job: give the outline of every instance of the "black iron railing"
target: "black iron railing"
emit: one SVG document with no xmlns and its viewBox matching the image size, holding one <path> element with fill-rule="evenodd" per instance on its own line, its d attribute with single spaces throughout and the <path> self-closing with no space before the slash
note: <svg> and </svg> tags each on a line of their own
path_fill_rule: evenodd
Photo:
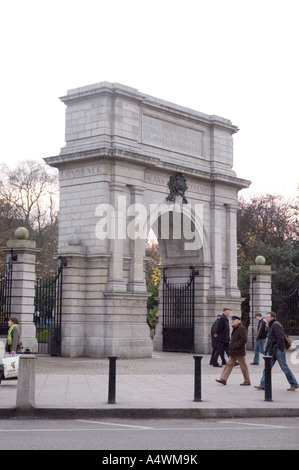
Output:
<svg viewBox="0 0 299 470">
<path fill-rule="evenodd" d="M 36 281 L 35 292 L 35 305 L 34 322 L 36 326 L 36 335 L 38 343 L 38 354 L 48 354 L 52 356 L 61 356 L 61 330 L 62 306 L 63 267 L 67 265 L 64 257 L 59 257 L 59 265 L 56 274 L 46 279 L 39 279 Z"/>
<path fill-rule="evenodd" d="M 175 351 L 194 352 L 194 280 L 195 274 L 194 267 L 190 266 L 191 271 L 189 278 L 185 283 L 171 283 L 167 277 L 167 268 L 163 268 L 163 351 Z"/>
<path fill-rule="evenodd" d="M 290 289 L 273 289 L 272 296 L 272 309 L 276 314 L 277 319 L 283 326 L 286 334 L 291 335 L 299 335 L 299 283 L 292 288 Z"/>
</svg>

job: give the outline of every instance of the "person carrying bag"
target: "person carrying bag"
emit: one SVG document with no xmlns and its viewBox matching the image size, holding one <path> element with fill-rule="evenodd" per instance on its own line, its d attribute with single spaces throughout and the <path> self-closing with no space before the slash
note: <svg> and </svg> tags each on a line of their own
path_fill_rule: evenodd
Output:
<svg viewBox="0 0 299 470">
<path fill-rule="evenodd" d="M 8 322 L 8 334 L 5 349 L 6 353 L 6 357 L 2 361 L 2 366 L 0 369 L 0 384 L 3 379 L 17 377 L 18 375 L 18 365 L 19 359 L 18 355 L 21 351 L 23 347 L 20 334 L 19 325 L 18 327 L 19 322 L 16 317 L 9 317 Z"/>
</svg>

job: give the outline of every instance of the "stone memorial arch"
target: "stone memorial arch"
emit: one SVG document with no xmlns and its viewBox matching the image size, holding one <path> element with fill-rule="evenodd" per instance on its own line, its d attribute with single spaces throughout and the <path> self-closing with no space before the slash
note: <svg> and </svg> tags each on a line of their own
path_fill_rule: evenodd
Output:
<svg viewBox="0 0 299 470">
<path fill-rule="evenodd" d="M 238 190 L 249 186 L 249 182 L 238 178 L 233 170 L 233 134 L 238 130 L 229 120 L 213 115 L 208 115 L 155 98 L 123 85 L 104 82 L 68 91 L 61 99 L 66 106 L 66 118 L 65 145 L 58 156 L 46 158 L 46 163 L 59 169 L 60 189 L 59 254 L 67 259 L 67 265 L 64 269 L 63 292 L 62 349 L 63 356 L 82 356 L 105 357 L 112 354 L 121 357 L 143 357 L 151 355 L 153 346 L 146 320 L 146 303 L 148 296 L 144 277 L 145 245 L 151 228 L 156 234 L 161 253 L 161 267 L 169 283 L 187 283 L 191 272 L 196 274 L 192 282 L 194 295 L 193 350 L 199 354 L 210 350 L 210 325 L 225 305 L 240 313 L 241 299 L 237 284 L 236 216 Z M 161 296 L 159 312 L 159 321 L 154 342 L 156 350 L 163 349 L 163 300 Z"/>
</svg>

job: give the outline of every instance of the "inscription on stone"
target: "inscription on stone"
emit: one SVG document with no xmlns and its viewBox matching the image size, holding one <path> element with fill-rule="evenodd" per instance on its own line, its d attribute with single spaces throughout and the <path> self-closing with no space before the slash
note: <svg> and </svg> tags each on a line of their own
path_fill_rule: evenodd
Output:
<svg viewBox="0 0 299 470">
<path fill-rule="evenodd" d="M 96 166 L 91 166 L 76 168 L 65 170 L 60 171 L 59 177 L 61 181 L 62 180 L 69 179 L 78 178 L 95 175 L 100 174 L 101 174 L 101 170 L 99 166 L 95 165 Z"/>
<path fill-rule="evenodd" d="M 160 175 L 147 172 L 146 172 L 144 176 L 144 180 L 145 182 L 157 184 L 163 186 L 167 186 L 168 179 Z M 188 182 L 188 190 L 196 193 L 205 194 L 211 194 L 211 189 L 210 187 L 203 184 L 192 183 Z"/>
<path fill-rule="evenodd" d="M 188 189 L 197 193 L 207 194 L 211 194 L 211 188 L 207 186 L 201 184 L 188 183 Z"/>
<path fill-rule="evenodd" d="M 165 186 L 166 184 L 166 179 L 163 177 L 162 176 L 148 173 L 145 173 L 145 181 L 147 182 L 159 184 Z"/>
<path fill-rule="evenodd" d="M 155 118 L 144 114 L 142 118 L 142 142 L 155 146 L 174 150 L 181 153 L 199 156 L 203 154 L 203 134 L 201 131 L 176 124 L 168 121 Z"/>
</svg>

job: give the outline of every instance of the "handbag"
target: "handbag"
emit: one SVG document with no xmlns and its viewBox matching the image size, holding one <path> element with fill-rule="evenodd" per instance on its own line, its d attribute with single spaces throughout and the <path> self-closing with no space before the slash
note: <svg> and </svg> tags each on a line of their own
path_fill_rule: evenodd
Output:
<svg viewBox="0 0 299 470">
<path fill-rule="evenodd" d="M 287 350 L 291 347 L 292 343 L 292 342 L 288 335 L 285 334 L 284 337 L 284 342 L 286 350 Z"/>
<path fill-rule="evenodd" d="M 2 359 L 2 361 L 4 369 L 4 375 L 5 379 L 9 378 L 18 377 L 19 361 L 19 355 L 7 355 L 6 357 Z"/>
</svg>

